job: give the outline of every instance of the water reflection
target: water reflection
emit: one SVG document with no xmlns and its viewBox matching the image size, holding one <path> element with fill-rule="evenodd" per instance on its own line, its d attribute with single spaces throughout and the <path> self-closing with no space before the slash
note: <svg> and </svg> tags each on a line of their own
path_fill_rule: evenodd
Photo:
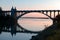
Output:
<svg viewBox="0 0 60 40">
<path fill-rule="evenodd" d="M 18 20 L 19 26 L 20 24 L 23 28 L 33 31 L 41 31 L 45 29 L 47 27 L 51 25 L 52 25 L 52 20 L 50 19 L 27 19 L 21 18 Z"/>
<path fill-rule="evenodd" d="M 2 32 L 10 32 L 13 37 L 13 34 L 16 35 L 16 33 L 20 32 L 21 33 L 22 32 L 22 33 L 36 33 L 37 32 L 30 31 L 24 28 L 13 20 L 14 22 L 11 22 L 11 23 L 13 23 L 13 24 L 10 24 L 10 22 L 7 20 L 7 23 L 6 23 L 7 25 L 5 25 L 5 22 L 3 26 L 0 26 L 0 35 Z M 7 23 L 9 23 L 8 25 Z M 10 20 L 11 21 L 12 19 Z M 9 18 L 10 19 L 10 18 Z M 5 20 L 5 19 L 4 20 Z M 2 20 L 1 20 L 2 21 Z M 14 24 L 14 25 L 13 25 Z"/>
<path fill-rule="evenodd" d="M 17 27 L 16 23 L 17 25 L 17 20 L 13 17 L 7 14 L 6 16 L 2 14 L 0 16 L 0 35 L 2 31 L 11 31 L 12 36 L 14 34 L 16 34 L 16 25 Z"/>
</svg>

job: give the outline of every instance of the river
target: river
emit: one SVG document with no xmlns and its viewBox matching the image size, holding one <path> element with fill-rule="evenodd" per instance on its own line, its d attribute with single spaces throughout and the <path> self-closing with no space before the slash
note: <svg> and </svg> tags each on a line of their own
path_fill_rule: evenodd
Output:
<svg viewBox="0 0 60 40">
<path fill-rule="evenodd" d="M 43 29 L 49 26 L 52 25 L 52 20 L 50 19 L 26 19 L 20 18 L 18 21 L 19 25 L 20 25 L 24 28 L 28 30 L 35 31 L 40 31 L 45 30 Z M 2 32 L 2 34 L 0 34 L 0 40 L 27 40 L 32 39 L 30 38 L 34 35 L 38 35 L 36 34 L 24 33 L 17 33 L 16 35 L 12 36 L 11 33 L 6 32 Z"/>
</svg>

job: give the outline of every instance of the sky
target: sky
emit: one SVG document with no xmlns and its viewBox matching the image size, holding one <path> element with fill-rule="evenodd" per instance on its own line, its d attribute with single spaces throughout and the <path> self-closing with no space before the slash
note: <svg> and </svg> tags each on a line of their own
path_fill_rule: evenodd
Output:
<svg viewBox="0 0 60 40">
<path fill-rule="evenodd" d="M 0 0 L 0 7 L 2 7 L 4 11 L 5 10 L 9 10 L 13 7 L 12 6 L 17 8 L 19 10 L 46 10 L 53 9 L 51 10 L 56 9 L 54 10 L 60 9 L 60 0 Z"/>
</svg>

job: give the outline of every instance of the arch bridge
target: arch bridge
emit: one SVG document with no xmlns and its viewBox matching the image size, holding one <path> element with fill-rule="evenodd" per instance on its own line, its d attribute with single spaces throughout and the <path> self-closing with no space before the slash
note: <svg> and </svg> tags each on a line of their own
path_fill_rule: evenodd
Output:
<svg viewBox="0 0 60 40">
<path fill-rule="evenodd" d="M 32 12 L 37 12 L 43 14 L 49 17 L 51 20 L 53 20 L 53 23 L 54 23 L 54 19 L 56 17 L 56 11 L 58 16 L 60 14 L 60 10 L 17 10 L 17 9 L 12 7 L 11 10 L 2 10 L 2 9 L 0 9 L 0 13 L 1 13 L 0 15 L 3 14 L 3 15 L 6 15 L 10 13 L 11 16 L 16 19 L 16 21 L 24 15 Z M 16 31 L 16 32 L 23 32 L 23 33 L 26 32 L 26 33 L 38 33 L 38 32 L 33 32 L 33 31 L 30 31 L 22 27 L 18 23 L 16 23 L 19 28 L 22 29 L 20 31 Z M 7 30 L 5 30 L 5 33 Z M 54 16 L 52 17 L 52 16 Z M 11 32 L 9 31 L 9 32 Z M 33 14 L 34 15 L 34 14 Z M 52 15 L 53 14 L 53 15 Z M 14 29 L 14 28 L 13 28 Z M 16 28 L 15 28 L 16 29 Z M 3 30 L 4 31 L 4 30 Z M 40 31 L 39 32 L 40 32 Z"/>
</svg>

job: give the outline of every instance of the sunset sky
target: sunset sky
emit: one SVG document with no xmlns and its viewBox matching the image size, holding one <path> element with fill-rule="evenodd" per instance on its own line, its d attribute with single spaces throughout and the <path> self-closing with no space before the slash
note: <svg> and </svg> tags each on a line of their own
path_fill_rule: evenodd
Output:
<svg viewBox="0 0 60 40">
<path fill-rule="evenodd" d="M 2 9 L 5 10 L 10 10 L 12 6 L 15 7 L 19 10 L 36 10 L 49 9 L 57 9 L 55 10 L 60 9 L 60 0 L 0 0 L 0 7 L 4 8 Z"/>
<path fill-rule="evenodd" d="M 60 0 L 0 0 L 0 8 L 1 6 L 3 10 L 11 10 L 12 6 L 17 8 L 17 10 L 54 10 L 55 8 L 55 10 L 59 9 L 60 11 Z M 32 15 L 33 17 L 33 14 L 27 14 L 29 15 L 25 15 L 27 16 L 31 15 L 30 16 Z M 34 14 L 36 16 L 40 16 L 40 14 L 36 14 L 38 15 Z M 42 15 L 41 14 L 41 16 L 42 16 Z"/>
</svg>

